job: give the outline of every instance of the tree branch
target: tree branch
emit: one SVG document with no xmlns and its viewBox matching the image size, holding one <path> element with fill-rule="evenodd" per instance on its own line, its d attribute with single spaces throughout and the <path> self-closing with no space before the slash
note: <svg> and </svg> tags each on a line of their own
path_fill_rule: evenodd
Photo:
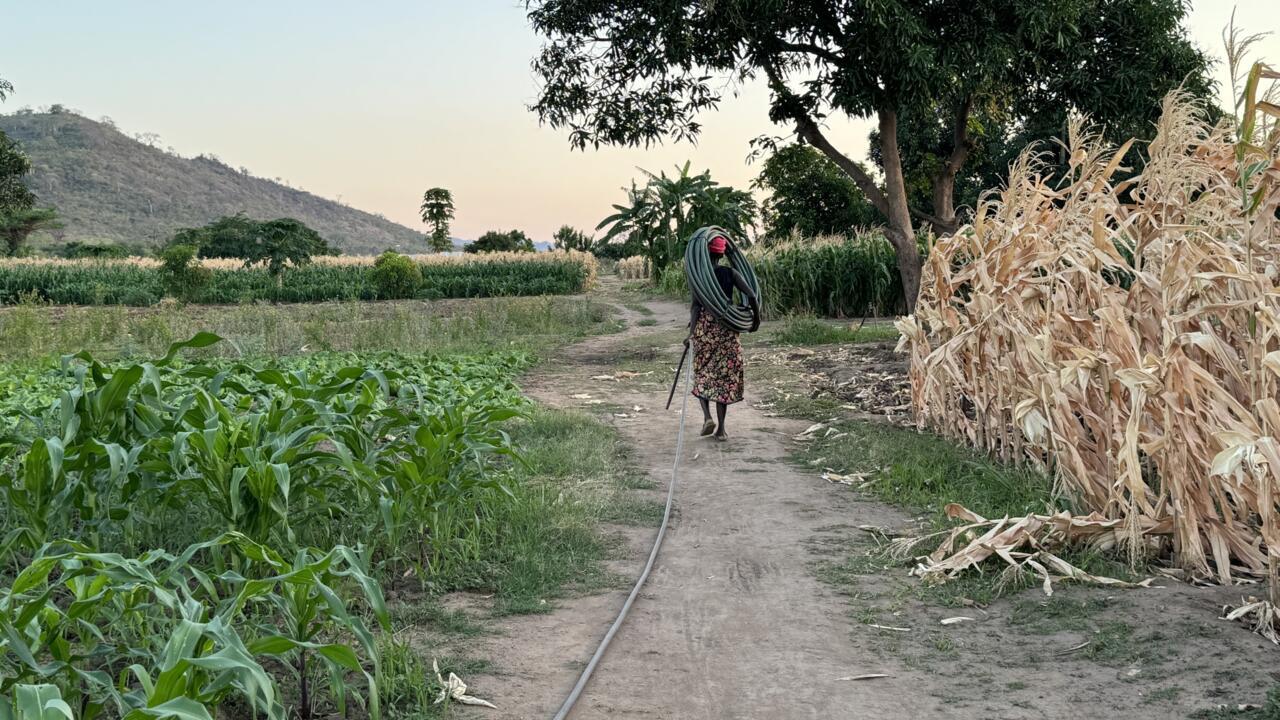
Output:
<svg viewBox="0 0 1280 720">
<path fill-rule="evenodd" d="M 930 213 L 914 208 L 909 208 L 911 215 L 917 219 L 928 223 L 936 227 L 941 226 L 946 224 L 943 220 L 934 214 Z"/>
<path fill-rule="evenodd" d="M 969 95 L 964 98 L 956 114 L 952 128 L 952 150 L 942 171 L 952 177 L 956 175 L 966 160 L 970 149 L 968 140 L 967 127 L 973 104 L 973 96 Z"/>
<path fill-rule="evenodd" d="M 804 53 L 820 57 L 834 64 L 841 65 L 845 64 L 845 58 L 841 55 L 820 46 L 809 43 L 794 43 L 780 40 L 776 40 L 777 47 L 783 51 L 792 52 Z"/>
<path fill-rule="evenodd" d="M 884 193 L 869 174 L 857 163 L 839 151 L 825 136 L 816 122 L 805 108 L 803 102 L 785 84 L 773 63 L 766 58 L 762 62 L 772 90 L 780 97 L 779 109 L 796 124 L 797 134 L 812 146 L 822 152 L 850 177 L 870 202 L 885 216 L 889 216 L 889 205 Z"/>
</svg>

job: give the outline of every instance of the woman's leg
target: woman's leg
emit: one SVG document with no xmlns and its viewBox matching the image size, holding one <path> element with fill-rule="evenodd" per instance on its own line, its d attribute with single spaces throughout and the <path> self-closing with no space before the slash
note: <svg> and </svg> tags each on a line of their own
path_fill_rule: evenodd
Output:
<svg viewBox="0 0 1280 720">
<path fill-rule="evenodd" d="M 709 435 L 715 432 L 716 427 L 711 415 L 708 400 L 700 397 L 698 399 L 703 413 L 704 419 L 703 427 L 700 435 L 705 436 Z"/>
<path fill-rule="evenodd" d="M 717 402 L 716 404 L 718 423 L 718 429 L 716 432 L 716 437 L 720 439 L 727 439 L 725 424 L 726 416 L 728 405 L 724 403 Z"/>
</svg>

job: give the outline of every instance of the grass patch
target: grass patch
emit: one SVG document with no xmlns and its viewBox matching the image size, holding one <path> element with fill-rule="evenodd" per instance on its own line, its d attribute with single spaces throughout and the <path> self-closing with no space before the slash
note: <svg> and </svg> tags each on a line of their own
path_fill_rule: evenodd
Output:
<svg viewBox="0 0 1280 720">
<path fill-rule="evenodd" d="M 311 351 L 368 351 L 393 350 L 403 353 L 455 354 L 513 350 L 540 353 L 590 335 L 621 330 L 613 306 L 586 296 L 429 301 L 316 303 L 312 304 L 253 304 L 229 306 L 185 306 L 170 302 L 147 308 L 50 306 L 30 303 L 0 310 L 0 360 L 32 361 L 86 349 L 99 358 L 160 357 L 171 343 L 206 330 L 229 340 L 212 348 L 215 353 L 240 357 L 274 357 Z"/>
<path fill-rule="evenodd" d="M 868 473 L 869 485 L 867 489 L 886 502 L 928 512 L 939 529 L 949 524 L 942 512 L 947 503 L 956 502 L 985 517 L 1017 516 L 1063 507 L 1052 497 L 1050 479 L 1030 470 L 1005 466 L 937 436 L 875 423 L 853 421 L 839 424 L 834 436 L 811 441 L 797 451 L 796 459 L 810 466 L 831 468 L 840 473 Z"/>
<path fill-rule="evenodd" d="M 523 422 L 512 428 L 512 438 L 526 462 L 514 468 L 522 480 L 504 526 L 505 533 L 485 552 L 484 562 L 479 565 L 478 587 L 494 592 L 498 614 L 546 612 L 553 608 L 551 600 L 575 593 L 589 592 L 615 585 L 617 580 L 604 570 L 603 563 L 615 550 L 613 543 L 598 532 L 597 524 L 625 518 L 639 525 L 654 521 L 655 513 L 651 503 L 631 497 L 630 488 L 637 485 L 636 471 L 616 430 L 583 412 L 538 408 Z"/>
<path fill-rule="evenodd" d="M 436 598 L 424 597 L 413 602 L 393 603 L 387 606 L 394 626 L 412 626 L 424 628 L 436 633 L 460 637 L 473 637 L 484 633 L 484 627 L 478 623 L 465 611 L 446 608 Z"/>
<path fill-rule="evenodd" d="M 635 323 L 640 327 L 650 327 L 655 326 L 658 324 L 656 320 L 652 318 L 644 318 Z"/>
<path fill-rule="evenodd" d="M 1008 618 L 1009 624 L 1020 627 L 1023 632 L 1040 635 L 1044 635 L 1067 631 L 1081 632 L 1090 629 L 1090 619 L 1097 614 L 1116 606 L 1115 602 L 1102 598 L 1072 599 L 1059 596 L 1048 598 L 1029 598 L 1016 601 L 1012 604 Z"/>
<path fill-rule="evenodd" d="M 1280 685 L 1275 685 L 1268 693 L 1261 707 L 1240 710 L 1233 707 L 1202 710 L 1192 713 L 1189 717 L 1196 720 L 1280 720 Z"/>
<path fill-rule="evenodd" d="M 654 311 L 646 305 L 634 302 L 623 302 L 623 306 L 628 309 L 646 317 L 654 315 Z"/>
<path fill-rule="evenodd" d="M 887 324 L 864 325 L 860 328 L 832 323 L 809 317 L 793 317 L 783 321 L 782 326 L 775 331 L 774 337 L 778 343 L 801 346 L 843 343 L 856 343 L 897 340 L 901 335 L 896 328 Z"/>
</svg>

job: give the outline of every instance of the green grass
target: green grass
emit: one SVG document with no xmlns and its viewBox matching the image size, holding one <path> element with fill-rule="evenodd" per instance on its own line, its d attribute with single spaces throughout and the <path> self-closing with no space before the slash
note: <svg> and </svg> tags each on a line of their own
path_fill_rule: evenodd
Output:
<svg viewBox="0 0 1280 720">
<path fill-rule="evenodd" d="M 651 316 L 655 313 L 652 309 L 645 305 L 637 302 L 627 301 L 622 303 L 624 307 L 643 316 Z"/>
<path fill-rule="evenodd" d="M 644 318 L 636 322 L 637 326 L 644 327 L 649 327 L 657 325 L 657 321 L 652 318 Z"/>
<path fill-rule="evenodd" d="M 937 436 L 908 429 L 860 421 L 837 423 L 834 435 L 806 443 L 797 450 L 796 459 L 806 465 L 828 467 L 839 473 L 868 473 L 869 491 L 886 502 L 927 513 L 939 529 L 949 524 L 941 512 L 947 503 L 956 502 L 985 517 L 1018 516 L 1062 507 L 1062 503 L 1052 497 L 1050 479 L 1034 471 L 1003 465 Z"/>
<path fill-rule="evenodd" d="M 1090 629 L 1094 616 L 1117 606 L 1117 601 L 1097 597 L 1082 599 L 1067 598 L 1060 595 L 1048 598 L 1039 597 L 1019 599 L 1012 603 L 1008 618 L 1009 624 L 1020 628 L 1022 632 L 1043 635 L 1066 631 L 1082 632 Z"/>
<path fill-rule="evenodd" d="M 98 307 L 52 307 L 33 303 L 0 310 L 0 360 L 35 360 L 86 350 L 102 358 L 160 356 L 170 343 L 202 331 L 214 332 L 230 341 L 215 347 L 218 352 L 235 356 L 272 357 L 321 350 L 356 351 L 393 350 L 404 353 L 472 353 L 506 349 L 539 353 L 589 335 L 620 330 L 610 305 L 586 297 L 539 297 L 445 301 L 355 302 L 281 305 L 257 304 L 215 307 L 163 304 L 150 308 Z"/>
<path fill-rule="evenodd" d="M 884 341 L 896 341 L 901 335 L 894 326 L 886 324 L 865 325 L 859 328 L 848 325 L 839 325 L 809 317 L 795 317 L 784 320 L 781 327 L 774 332 L 775 341 L 783 344 L 803 346 L 841 343 L 845 344 Z"/>
<path fill-rule="evenodd" d="M 648 501 L 631 497 L 637 473 L 616 430 L 583 412 L 538 408 L 523 422 L 512 428 L 512 438 L 526 462 L 515 469 L 524 481 L 506 519 L 506 530 L 495 547 L 486 549 L 483 575 L 496 599 L 497 614 L 547 612 L 554 608 L 553 599 L 614 586 L 619 581 L 603 568 L 603 561 L 617 553 L 615 541 L 599 534 L 598 523 L 625 521 L 635 524 L 656 524 L 660 516 Z"/>
</svg>

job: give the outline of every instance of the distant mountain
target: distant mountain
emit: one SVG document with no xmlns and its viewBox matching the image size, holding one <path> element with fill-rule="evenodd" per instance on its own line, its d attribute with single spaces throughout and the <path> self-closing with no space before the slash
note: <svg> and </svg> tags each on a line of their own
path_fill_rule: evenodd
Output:
<svg viewBox="0 0 1280 720">
<path fill-rule="evenodd" d="M 257 220 L 291 216 L 316 230 L 333 245 L 348 253 L 375 253 L 392 247 L 404 252 L 427 252 L 424 233 L 369 213 L 232 168 L 211 157 L 184 158 L 130 138 L 113 127 L 69 112 L 0 115 L 0 129 L 18 142 L 33 164 L 26 181 L 41 205 L 54 205 L 66 227 L 58 233 L 57 241 L 110 241 L 155 246 L 167 240 L 177 228 L 200 226 L 216 218 L 241 212 Z"/>
</svg>

